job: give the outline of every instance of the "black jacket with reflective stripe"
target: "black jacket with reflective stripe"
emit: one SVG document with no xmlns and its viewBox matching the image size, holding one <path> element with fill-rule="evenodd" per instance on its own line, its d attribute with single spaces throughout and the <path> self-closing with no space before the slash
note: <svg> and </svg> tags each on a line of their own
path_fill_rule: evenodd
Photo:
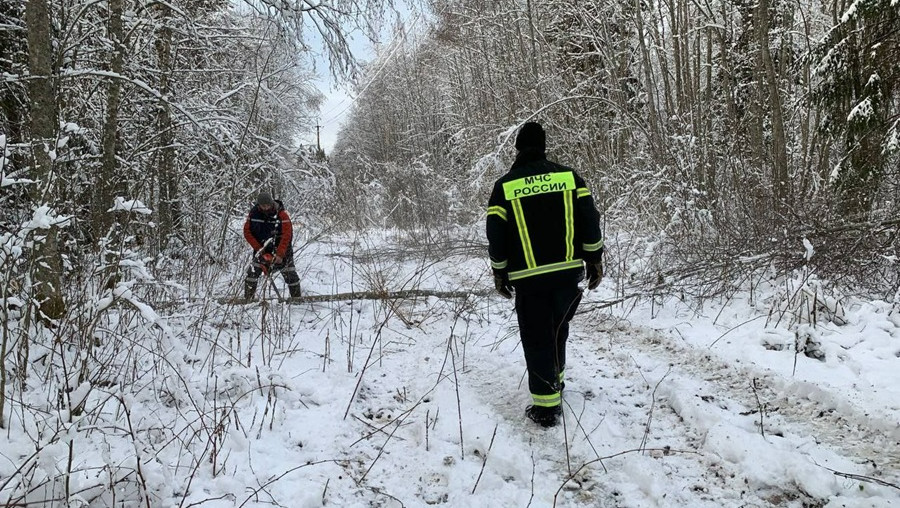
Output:
<svg viewBox="0 0 900 508">
<path fill-rule="evenodd" d="M 543 152 L 522 151 L 509 171 L 495 183 L 488 205 L 486 228 L 492 269 L 506 273 L 516 290 L 527 292 L 555 288 L 580 281 L 584 276 L 583 262 L 599 263 L 602 257 L 603 247 L 598 214 L 593 199 L 582 178 L 572 169 L 547 160 Z"/>
<path fill-rule="evenodd" d="M 258 205 L 254 205 L 245 220 L 244 229 L 244 237 L 255 251 L 260 249 L 265 242 L 271 238 L 272 242 L 267 245 L 265 252 L 277 254 L 283 257 L 292 257 L 293 253 L 292 242 L 293 238 L 293 226 L 290 218 L 284 209 L 283 203 L 279 200 L 275 200 L 275 208 L 268 212 L 261 211 Z"/>
</svg>

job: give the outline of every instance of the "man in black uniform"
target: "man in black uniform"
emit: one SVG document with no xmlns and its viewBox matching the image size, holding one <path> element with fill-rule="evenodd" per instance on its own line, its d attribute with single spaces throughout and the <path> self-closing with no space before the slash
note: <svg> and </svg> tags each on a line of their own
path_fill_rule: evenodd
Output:
<svg viewBox="0 0 900 508">
<path fill-rule="evenodd" d="M 243 231 L 245 239 L 253 250 L 254 254 L 245 279 L 245 299 L 250 300 L 256 291 L 258 280 L 264 270 L 281 271 L 292 298 L 301 298 L 300 280 L 294 265 L 292 241 L 293 229 L 291 220 L 285 210 L 281 201 L 273 199 L 269 193 L 261 192 L 258 196 L 255 206 L 251 209 L 245 221 Z"/>
<path fill-rule="evenodd" d="M 515 144 L 518 154 L 510 170 L 495 183 L 489 202 L 486 224 L 490 258 L 497 292 L 509 299 L 515 291 L 515 306 L 528 373 L 532 404 L 526 410 L 526 417 L 545 427 L 555 425 L 561 412 L 561 397 L 566 362 L 565 349 L 569 325 L 583 294 L 577 284 L 584 279 L 586 263 L 589 289 L 596 288 L 602 277 L 603 242 L 599 225 L 599 215 L 584 181 L 574 170 L 547 160 L 545 152 L 546 134 L 539 122 L 527 122 L 519 130 Z"/>
</svg>

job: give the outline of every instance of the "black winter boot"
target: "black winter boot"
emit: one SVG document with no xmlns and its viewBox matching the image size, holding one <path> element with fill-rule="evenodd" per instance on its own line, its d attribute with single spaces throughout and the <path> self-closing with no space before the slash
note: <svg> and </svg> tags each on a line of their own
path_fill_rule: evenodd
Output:
<svg viewBox="0 0 900 508">
<path fill-rule="evenodd" d="M 543 406 L 536 406 L 532 405 L 527 407 L 525 413 L 529 419 L 543 427 L 551 427 L 557 425 L 558 418 L 562 411 L 560 405 L 547 407 Z"/>
</svg>

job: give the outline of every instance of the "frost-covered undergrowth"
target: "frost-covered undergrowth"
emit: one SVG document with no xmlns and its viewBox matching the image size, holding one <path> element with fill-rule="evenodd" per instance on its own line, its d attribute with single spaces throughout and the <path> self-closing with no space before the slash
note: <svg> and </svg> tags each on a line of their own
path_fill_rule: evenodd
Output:
<svg viewBox="0 0 900 508">
<path fill-rule="evenodd" d="M 24 391 L 13 390 L 5 419 L 9 424 L 0 452 L 0 503 L 17 502 L 35 506 L 425 506 L 780 506 L 879 507 L 900 503 L 900 368 L 900 321 L 896 304 L 815 297 L 807 312 L 796 291 L 818 292 L 807 276 L 766 292 L 757 288 L 753 300 L 737 298 L 698 310 L 671 300 L 603 306 L 617 296 L 611 279 L 586 297 L 571 333 L 563 425 L 541 430 L 523 419 L 529 398 L 512 303 L 497 296 L 407 301 L 360 300 L 288 305 L 272 300 L 242 306 L 218 303 L 239 290 L 241 267 L 235 267 L 208 298 L 179 297 L 178 303 L 136 312 L 127 304 L 106 313 L 103 326 L 131 331 L 93 345 L 90 379 L 53 393 L 32 374 Z M 332 238 L 307 245 L 296 259 L 306 295 L 371 290 L 477 291 L 490 286 L 486 258 L 478 249 L 450 244 L 425 251 L 400 245 L 387 235 L 367 238 Z M 30 362 L 49 379 L 75 374 L 50 347 L 42 360 L 33 351 Z"/>
</svg>

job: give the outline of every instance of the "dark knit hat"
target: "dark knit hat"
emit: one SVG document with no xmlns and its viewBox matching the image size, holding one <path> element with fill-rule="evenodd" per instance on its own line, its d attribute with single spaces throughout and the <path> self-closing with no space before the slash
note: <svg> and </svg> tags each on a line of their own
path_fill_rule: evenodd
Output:
<svg viewBox="0 0 900 508">
<path fill-rule="evenodd" d="M 541 151 L 545 151 L 546 147 L 546 133 L 540 124 L 536 122 L 526 122 L 520 129 L 517 135 L 515 143 L 515 148 L 520 151 L 528 149 L 532 149 Z"/>
<path fill-rule="evenodd" d="M 266 192 L 260 192 L 257 197 L 256 203 L 259 205 L 274 205 L 275 202 L 270 194 Z"/>
</svg>

